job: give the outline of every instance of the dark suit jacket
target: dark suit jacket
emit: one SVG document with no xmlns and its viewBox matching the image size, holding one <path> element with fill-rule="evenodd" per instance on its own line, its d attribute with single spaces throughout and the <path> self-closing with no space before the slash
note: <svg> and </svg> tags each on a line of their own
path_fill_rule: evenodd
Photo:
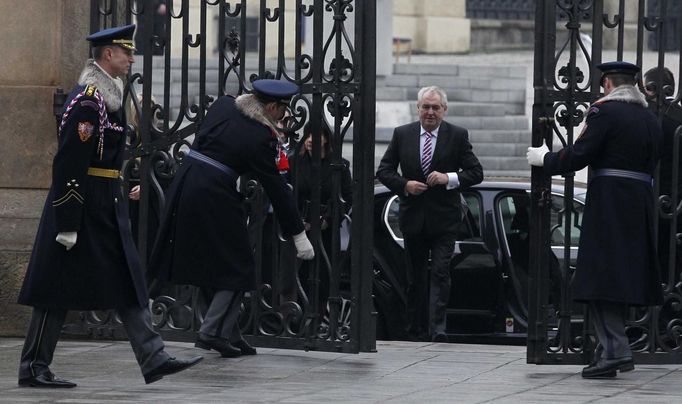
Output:
<svg viewBox="0 0 682 404">
<path fill-rule="evenodd" d="M 408 180 L 427 181 L 421 169 L 420 142 L 420 121 L 395 128 L 392 139 L 382 159 L 377 172 L 377 178 L 394 193 L 400 196 L 399 225 L 405 236 L 424 235 L 435 235 L 448 232 L 455 232 L 461 220 L 460 190 L 479 183 L 483 180 L 483 170 L 469 143 L 467 129 L 443 121 L 440 126 L 431 165 L 431 170 L 445 173 L 450 172 L 457 172 L 460 184 L 459 188 L 447 190 L 445 184 L 432 187 L 419 195 L 405 195 L 405 186 Z M 398 165 L 402 174 L 398 173 Z"/>
</svg>

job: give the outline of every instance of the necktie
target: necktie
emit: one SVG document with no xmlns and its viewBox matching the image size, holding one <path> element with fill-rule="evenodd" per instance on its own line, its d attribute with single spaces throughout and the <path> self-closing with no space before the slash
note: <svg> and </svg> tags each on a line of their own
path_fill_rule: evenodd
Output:
<svg viewBox="0 0 682 404">
<path fill-rule="evenodd" d="M 425 132 L 425 139 L 421 159 L 421 165 L 424 175 L 428 175 L 432 158 L 432 149 L 431 144 L 433 136 L 430 132 Z"/>
</svg>

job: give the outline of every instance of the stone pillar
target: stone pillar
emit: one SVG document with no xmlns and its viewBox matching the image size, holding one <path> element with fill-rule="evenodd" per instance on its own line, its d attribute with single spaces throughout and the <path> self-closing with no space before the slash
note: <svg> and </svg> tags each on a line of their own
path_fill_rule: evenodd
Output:
<svg viewBox="0 0 682 404">
<path fill-rule="evenodd" d="M 376 25 L 376 72 L 377 76 L 387 76 L 393 73 L 393 60 L 392 56 L 393 50 L 393 0 L 377 0 L 376 13 L 377 18 Z"/>
<path fill-rule="evenodd" d="M 0 52 L 3 56 L 0 69 L 0 102 L 5 108 L 0 120 L 0 205 L 0 336 L 18 336 L 24 334 L 30 309 L 15 303 L 27 265 L 46 194 L 51 181 L 51 164 L 56 148 L 56 122 L 52 111 L 53 93 L 57 87 L 62 87 L 66 93 L 75 83 L 88 55 L 88 44 L 84 39 L 89 31 L 89 0 L 33 0 L 29 8 L 24 0 L 5 0 L 0 18 L 4 39 L 0 44 Z"/>
<path fill-rule="evenodd" d="M 414 51 L 430 53 L 467 53 L 470 49 L 471 22 L 466 17 L 466 0 L 434 0 L 424 1 L 402 0 L 394 0 L 393 34 L 397 37 L 412 39 L 412 47 Z"/>
<path fill-rule="evenodd" d="M 639 15 L 638 14 L 638 3 L 633 1 L 629 2 L 625 1 L 624 4 L 624 26 L 623 49 L 632 51 L 637 49 L 637 27 Z M 603 36 L 603 49 L 617 49 L 618 43 L 618 27 L 611 29 L 604 27 Z M 608 15 L 610 20 L 613 21 L 613 17 L 619 13 L 619 0 L 604 0 L 604 13 Z M 646 50 L 647 36 L 645 33 L 644 44 Z M 635 62 L 633 59 L 629 62 Z"/>
</svg>

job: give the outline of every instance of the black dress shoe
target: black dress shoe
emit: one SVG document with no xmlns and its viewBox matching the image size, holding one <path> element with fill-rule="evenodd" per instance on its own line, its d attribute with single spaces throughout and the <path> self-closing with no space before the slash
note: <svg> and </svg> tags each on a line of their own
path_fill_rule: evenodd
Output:
<svg viewBox="0 0 682 404">
<path fill-rule="evenodd" d="M 228 358 L 239 357 L 243 352 L 238 348 L 229 343 L 227 340 L 215 337 L 207 336 L 203 334 L 199 334 L 195 343 L 195 347 L 207 350 L 211 350 L 212 349 L 220 353 L 222 358 Z"/>
<path fill-rule="evenodd" d="M 446 334 L 442 333 L 436 333 L 438 334 L 434 334 L 432 338 L 432 342 L 446 343 L 450 341 L 449 340 Z"/>
<path fill-rule="evenodd" d="M 19 379 L 18 383 L 20 387 L 30 387 L 53 388 L 72 388 L 77 386 L 76 384 L 67 380 L 57 378 L 52 372 L 48 372 L 32 377 Z"/>
<path fill-rule="evenodd" d="M 256 355 L 257 353 L 256 349 L 252 346 L 246 341 L 242 339 L 238 341 L 231 344 L 233 346 L 237 348 L 241 351 L 241 355 Z"/>
<path fill-rule="evenodd" d="M 195 365 L 204 359 L 202 356 L 197 356 L 186 360 L 178 359 L 172 357 L 162 364 L 148 373 L 144 375 L 144 377 L 146 384 L 153 383 L 161 379 L 165 376 L 179 372 Z"/>
<path fill-rule="evenodd" d="M 585 367 L 582 371 L 582 378 L 611 378 L 616 377 L 617 371 L 626 372 L 634 369 L 634 363 L 632 358 L 622 358 L 618 359 L 602 359 L 595 365 Z"/>
</svg>

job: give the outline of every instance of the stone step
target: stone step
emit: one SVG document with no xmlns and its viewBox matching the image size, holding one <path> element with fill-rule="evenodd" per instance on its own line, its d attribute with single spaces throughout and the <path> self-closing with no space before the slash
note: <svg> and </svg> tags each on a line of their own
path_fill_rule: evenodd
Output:
<svg viewBox="0 0 682 404">
<path fill-rule="evenodd" d="M 449 102 L 454 101 L 494 103 L 516 103 L 521 105 L 525 105 L 526 97 L 525 89 L 512 90 L 498 89 L 487 89 L 479 90 L 468 88 L 454 88 L 442 87 L 447 94 Z M 376 89 L 376 99 L 386 101 L 416 101 L 419 87 L 384 87 Z"/>
<path fill-rule="evenodd" d="M 527 170 L 484 170 L 484 179 L 494 179 L 515 178 L 519 177 L 526 178 L 530 178 L 531 174 L 530 168 Z"/>
<path fill-rule="evenodd" d="M 479 160 L 484 170 L 530 170 L 526 157 L 514 156 L 511 157 L 507 156 L 479 156 Z"/>
<path fill-rule="evenodd" d="M 488 65 L 484 66 L 476 65 L 439 65 L 419 64 L 395 64 L 393 71 L 394 74 L 429 75 L 443 75 L 465 77 L 484 77 L 523 78 L 527 77 L 528 66 L 492 66 Z"/>
<path fill-rule="evenodd" d="M 469 130 L 469 136 L 471 141 L 478 143 L 490 142 L 491 143 L 517 143 L 530 145 L 531 139 L 531 132 L 528 130 L 498 130 L 476 129 L 474 130 Z"/>
<path fill-rule="evenodd" d="M 452 120 L 454 123 L 470 130 L 483 129 L 498 129 L 515 130 L 528 129 L 528 125 L 529 123 L 527 117 L 520 115 L 516 116 L 512 115 L 510 116 L 475 117 L 458 117 Z"/>
<path fill-rule="evenodd" d="M 433 85 L 446 88 L 496 89 L 521 90 L 526 89 L 526 78 L 507 78 L 491 77 L 483 75 L 472 77 L 461 77 L 449 75 L 419 75 L 395 74 L 385 78 L 385 86 L 390 87 L 403 87 L 408 88 L 415 87 L 419 88 Z"/>
<path fill-rule="evenodd" d="M 471 140 L 474 153 L 478 156 L 492 156 L 525 157 L 528 147 L 526 144 L 512 143 L 478 143 L 474 140 Z"/>
</svg>

